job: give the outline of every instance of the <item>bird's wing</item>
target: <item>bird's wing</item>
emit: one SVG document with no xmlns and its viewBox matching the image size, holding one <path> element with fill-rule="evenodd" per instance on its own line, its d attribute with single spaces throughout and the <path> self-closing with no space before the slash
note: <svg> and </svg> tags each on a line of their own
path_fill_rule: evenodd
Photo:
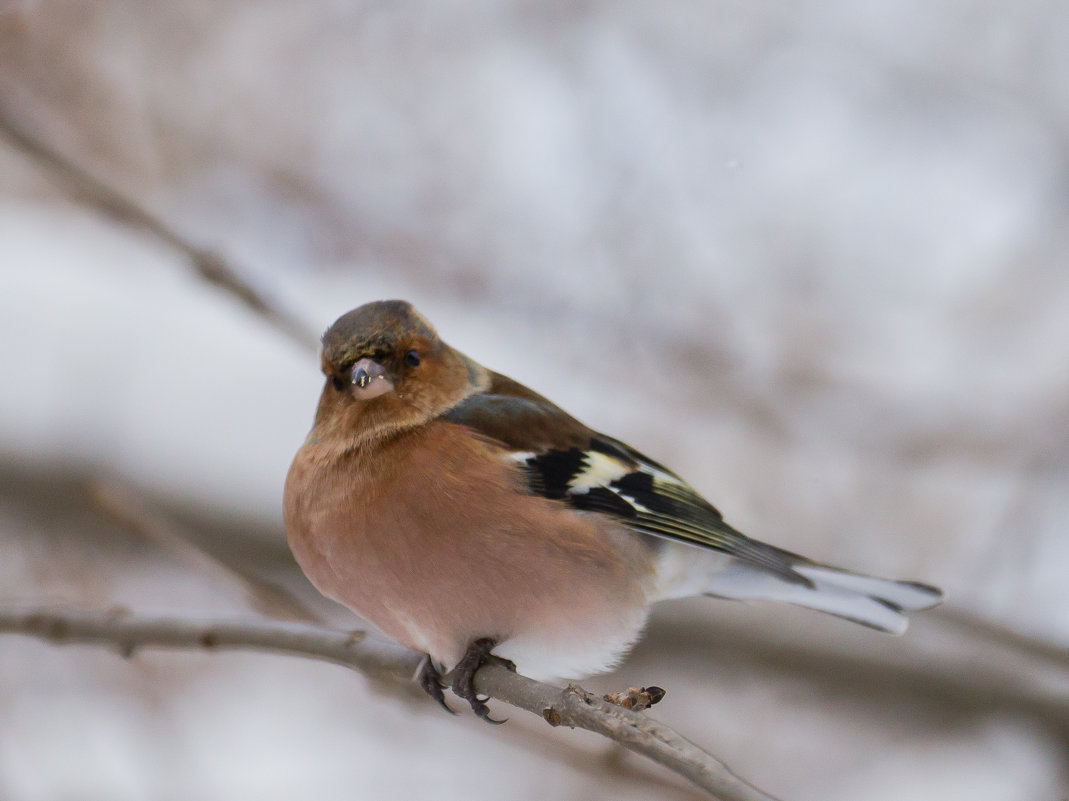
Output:
<svg viewBox="0 0 1069 801">
<path fill-rule="evenodd" d="M 779 575 L 793 583 L 808 584 L 809 580 L 791 568 L 807 559 L 747 537 L 725 523 L 720 512 L 677 475 L 622 442 L 593 431 L 536 393 L 506 377 L 495 374 L 488 391 L 467 397 L 442 417 L 447 421 L 463 425 L 505 446 L 509 458 L 523 470 L 531 493 L 566 502 L 577 509 L 610 515 L 637 532 L 724 552 Z"/>
</svg>

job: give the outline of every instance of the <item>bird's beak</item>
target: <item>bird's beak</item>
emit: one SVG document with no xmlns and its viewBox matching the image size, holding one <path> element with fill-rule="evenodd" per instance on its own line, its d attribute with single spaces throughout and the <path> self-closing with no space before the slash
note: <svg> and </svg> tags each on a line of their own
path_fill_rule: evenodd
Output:
<svg viewBox="0 0 1069 801">
<path fill-rule="evenodd" d="M 394 385 L 385 368 L 379 363 L 369 358 L 362 358 L 351 367 L 352 395 L 361 400 L 368 400 L 394 390 Z"/>
</svg>

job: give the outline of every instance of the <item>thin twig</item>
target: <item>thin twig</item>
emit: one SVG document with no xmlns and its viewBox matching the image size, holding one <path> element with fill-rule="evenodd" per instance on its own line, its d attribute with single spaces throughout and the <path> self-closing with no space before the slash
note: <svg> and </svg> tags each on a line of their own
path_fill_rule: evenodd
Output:
<svg viewBox="0 0 1069 801">
<path fill-rule="evenodd" d="M 313 347 L 318 340 L 317 334 L 301 320 L 272 301 L 244 277 L 220 254 L 192 243 L 173 228 L 119 191 L 94 177 L 80 165 L 62 155 L 25 128 L 0 104 L 0 132 L 9 142 L 69 188 L 83 202 L 114 220 L 143 229 L 167 245 L 183 254 L 201 278 L 239 299 L 244 305 L 266 319 L 304 347 Z"/>
<path fill-rule="evenodd" d="M 734 773 L 723 763 L 667 726 L 642 714 L 611 703 L 575 685 L 563 689 L 513 673 L 498 665 L 491 664 L 483 667 L 476 676 L 476 687 L 480 692 L 542 716 L 551 725 L 585 729 L 615 740 L 628 749 L 659 762 L 724 801 L 735 799 L 742 801 L 772 801 L 772 797 L 750 784 Z"/>
<path fill-rule="evenodd" d="M 259 620 L 255 621 L 202 620 L 136 615 L 122 611 L 102 612 L 0 607 L 0 632 L 29 635 L 58 644 L 91 643 L 115 646 L 126 657 L 145 647 L 192 649 L 240 649 L 273 652 L 325 661 L 350 668 L 376 679 L 397 683 L 410 683 L 420 657 L 412 652 L 368 638 L 361 632 L 350 632 L 298 623 Z M 475 680 L 477 691 L 542 717 L 552 725 L 585 729 L 612 739 L 628 749 L 664 765 L 723 801 L 776 801 L 734 774 L 727 766 L 668 727 L 643 715 L 611 704 L 575 686 L 561 688 L 539 682 L 492 664 L 480 669 Z"/>
</svg>

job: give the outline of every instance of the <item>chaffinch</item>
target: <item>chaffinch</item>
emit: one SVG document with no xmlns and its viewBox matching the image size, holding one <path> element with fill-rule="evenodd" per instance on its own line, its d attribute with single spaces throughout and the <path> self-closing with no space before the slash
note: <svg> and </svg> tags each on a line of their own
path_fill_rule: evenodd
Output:
<svg viewBox="0 0 1069 801">
<path fill-rule="evenodd" d="M 610 669 L 639 637 L 653 601 L 696 595 L 733 599 L 771 599 L 820 610 L 885 632 L 902 633 L 908 624 L 902 610 L 921 610 L 941 602 L 941 591 L 925 584 L 876 578 L 831 567 L 743 535 L 725 522 L 720 512 L 677 475 L 622 442 L 592 430 L 537 393 L 448 346 L 407 301 L 371 302 L 340 317 L 323 335 L 321 365 L 326 378 L 312 430 L 294 459 L 285 486 L 284 512 L 289 544 L 312 584 L 401 643 L 427 655 L 420 672 L 421 686 L 444 706 L 441 674 L 453 668 L 453 688 L 484 719 L 488 710 L 473 691 L 472 676 L 490 658 L 514 664 L 532 678 L 579 677 Z"/>
</svg>

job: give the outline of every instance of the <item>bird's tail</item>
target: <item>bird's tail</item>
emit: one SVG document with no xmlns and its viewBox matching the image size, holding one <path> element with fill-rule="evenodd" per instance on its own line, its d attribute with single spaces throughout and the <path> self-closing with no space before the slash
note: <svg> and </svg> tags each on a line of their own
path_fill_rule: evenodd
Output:
<svg viewBox="0 0 1069 801">
<path fill-rule="evenodd" d="M 900 634 L 906 630 L 908 621 L 904 612 L 927 609 L 941 603 L 944 594 L 938 589 L 922 583 L 884 579 L 847 571 L 799 558 L 787 574 L 774 573 L 740 560 L 713 576 L 706 594 L 710 596 L 741 600 L 772 600 L 794 604 L 838 616 L 884 632 Z"/>
</svg>

